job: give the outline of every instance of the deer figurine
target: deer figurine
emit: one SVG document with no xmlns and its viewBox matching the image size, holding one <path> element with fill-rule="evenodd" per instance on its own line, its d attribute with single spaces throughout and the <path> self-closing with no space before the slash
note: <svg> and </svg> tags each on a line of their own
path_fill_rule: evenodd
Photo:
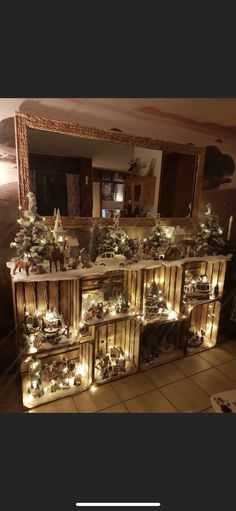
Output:
<svg viewBox="0 0 236 511">
<path fill-rule="evenodd" d="M 50 274 L 52 271 L 53 263 L 54 263 L 56 271 L 58 271 L 57 263 L 59 262 L 59 267 L 60 271 L 63 271 L 64 269 L 64 259 L 65 253 L 64 249 L 60 247 L 53 242 L 53 243 L 50 244 L 48 250 L 48 256 L 50 264 Z"/>
<path fill-rule="evenodd" d="M 29 276 L 29 272 L 30 268 L 34 267 L 35 266 L 35 262 L 30 258 L 27 260 L 20 259 L 16 261 L 13 271 L 13 275 L 15 275 L 17 269 L 18 269 L 20 273 L 22 269 L 23 270 L 26 272 L 27 276 Z"/>
</svg>

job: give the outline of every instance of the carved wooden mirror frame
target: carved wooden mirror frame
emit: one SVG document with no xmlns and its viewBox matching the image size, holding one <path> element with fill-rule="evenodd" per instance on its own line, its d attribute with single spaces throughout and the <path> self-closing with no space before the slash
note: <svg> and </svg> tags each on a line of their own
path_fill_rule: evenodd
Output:
<svg viewBox="0 0 236 511">
<path fill-rule="evenodd" d="M 193 201 L 192 214 L 190 218 L 163 218 L 163 223 L 183 226 L 192 224 L 197 218 L 202 185 L 205 156 L 205 149 L 190 145 L 185 145 L 153 139 L 139 137 L 117 132 L 88 127 L 78 124 L 38 117 L 16 112 L 15 115 L 15 122 L 16 144 L 18 176 L 19 204 L 23 209 L 27 207 L 27 194 L 30 190 L 29 154 L 28 147 L 28 128 L 33 129 L 61 134 L 76 136 L 82 138 L 106 141 L 114 143 L 123 144 L 163 151 L 173 151 L 197 156 L 197 163 Z M 91 226 L 95 219 L 90 217 L 63 217 L 63 225 L 68 228 L 72 227 Z M 125 217 L 120 220 L 121 225 L 132 226 L 150 226 L 155 224 L 154 219 L 145 217 L 133 218 L 129 217 Z M 99 223 L 104 225 L 110 222 L 110 219 L 99 218 Z M 54 217 L 47 217 L 46 221 L 48 225 L 54 224 Z"/>
</svg>

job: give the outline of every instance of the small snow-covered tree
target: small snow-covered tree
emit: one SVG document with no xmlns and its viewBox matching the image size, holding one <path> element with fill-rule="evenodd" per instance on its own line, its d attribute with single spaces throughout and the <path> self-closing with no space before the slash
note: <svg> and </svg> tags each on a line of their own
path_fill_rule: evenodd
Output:
<svg viewBox="0 0 236 511">
<path fill-rule="evenodd" d="M 16 235 L 14 242 L 11 243 L 10 246 L 16 248 L 18 258 L 34 259 L 37 262 L 42 260 L 47 257 L 47 250 L 49 238 L 49 231 L 44 222 L 41 216 L 37 213 L 37 209 L 35 197 L 33 193 L 29 192 L 27 196 L 28 198 L 28 210 L 24 211 L 21 218 L 17 220 L 20 225 L 20 231 Z"/>
<path fill-rule="evenodd" d="M 223 248 L 225 244 L 222 234 L 224 233 L 219 223 L 219 218 L 212 210 L 212 205 L 207 203 L 205 212 L 203 217 L 201 221 L 198 225 L 196 230 L 195 243 L 197 246 L 197 251 L 202 251 L 206 254 L 210 254 L 213 252 L 219 253 Z"/>
<path fill-rule="evenodd" d="M 148 238 L 144 240 L 144 248 L 148 247 L 150 249 L 154 249 L 152 250 L 157 251 L 164 248 L 165 249 L 170 242 L 170 238 L 167 236 L 166 231 L 161 225 L 160 213 L 159 215 L 159 212 L 156 216 L 156 224 Z"/>
<path fill-rule="evenodd" d="M 96 259 L 99 254 L 99 248 L 101 244 L 102 239 L 101 235 L 101 231 L 99 227 L 97 220 L 94 224 L 91 235 L 89 247 L 89 254 L 91 261 L 95 262 Z"/>
<path fill-rule="evenodd" d="M 111 225 L 107 226 L 103 240 L 100 246 L 99 253 L 108 252 L 113 252 L 117 254 L 125 254 L 130 252 L 130 247 L 129 238 L 126 232 L 120 228 L 119 223 L 119 218 L 115 217 Z"/>
</svg>

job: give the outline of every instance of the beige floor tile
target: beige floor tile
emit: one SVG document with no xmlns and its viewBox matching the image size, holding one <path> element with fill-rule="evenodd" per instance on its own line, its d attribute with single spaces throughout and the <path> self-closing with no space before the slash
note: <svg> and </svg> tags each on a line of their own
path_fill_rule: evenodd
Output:
<svg viewBox="0 0 236 511">
<path fill-rule="evenodd" d="M 210 396 L 217 393 L 226 391 L 235 388 L 235 383 L 227 377 L 216 368 L 212 368 L 191 377 L 192 381 L 194 381 L 200 387 Z"/>
<path fill-rule="evenodd" d="M 230 361 L 229 361 L 224 364 L 217 366 L 217 369 L 220 371 L 229 378 L 236 382 L 236 360 L 234 359 Z M 236 385 L 235 386 L 236 388 Z"/>
<path fill-rule="evenodd" d="M 209 363 L 213 365 L 214 366 L 221 364 L 222 364 L 233 358 L 233 356 L 227 351 L 220 347 L 215 347 L 217 348 L 211 349 L 201 353 L 200 356 Z"/>
<path fill-rule="evenodd" d="M 172 363 L 168 363 L 168 364 L 163 365 L 147 371 L 144 375 L 158 388 L 169 384 L 179 380 L 185 378 L 185 374 Z"/>
<path fill-rule="evenodd" d="M 230 340 L 223 343 L 222 343 L 221 347 L 225 350 L 229 352 L 235 359 L 236 357 L 236 340 Z"/>
<path fill-rule="evenodd" d="M 89 413 L 93 413 L 98 411 L 112 406 L 120 402 L 119 398 L 114 391 L 111 386 L 111 384 L 107 384 L 100 386 L 96 387 L 94 393 L 91 389 L 87 391 L 81 393 L 73 397 L 75 403 L 79 412 Z"/>
<path fill-rule="evenodd" d="M 119 403 L 119 404 L 113 406 L 100 411 L 97 413 L 128 413 L 128 411 L 126 407 L 125 407 L 123 403 Z"/>
<path fill-rule="evenodd" d="M 198 373 L 210 368 L 212 366 L 198 354 L 197 354 L 175 361 L 174 363 L 185 375 L 190 376 L 194 374 Z"/>
<path fill-rule="evenodd" d="M 112 386 L 115 391 L 123 402 L 127 400 L 155 389 L 154 385 L 151 382 L 145 375 L 140 373 L 112 382 Z"/>
<path fill-rule="evenodd" d="M 51 403 L 43 405 L 39 407 L 29 410 L 29 413 L 77 413 L 77 409 L 73 400 L 72 397 L 67 397 Z"/>
<path fill-rule="evenodd" d="M 125 403 L 129 411 L 133 413 L 176 413 L 176 410 L 167 399 L 163 396 L 159 390 L 156 390 L 134 398 L 130 400 Z"/>
<path fill-rule="evenodd" d="M 161 391 L 179 412 L 199 412 L 207 408 L 211 405 L 209 398 L 204 391 L 200 388 L 192 381 L 188 378 L 174 383 L 162 388 Z"/>
</svg>

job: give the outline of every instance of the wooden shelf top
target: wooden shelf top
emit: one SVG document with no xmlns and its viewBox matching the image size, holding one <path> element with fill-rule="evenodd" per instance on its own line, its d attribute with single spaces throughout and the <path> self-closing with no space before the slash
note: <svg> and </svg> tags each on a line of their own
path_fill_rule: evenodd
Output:
<svg viewBox="0 0 236 511">
<path fill-rule="evenodd" d="M 28 351 L 22 349 L 20 352 L 20 359 L 23 360 L 34 355 L 35 355 L 39 358 L 44 358 L 49 357 L 53 355 L 57 355 L 70 352 L 70 351 L 77 350 L 81 343 L 79 338 L 77 342 L 76 340 L 72 345 L 72 343 L 62 344 L 60 346 L 60 343 L 52 345 L 49 347 L 40 347 L 35 353 L 31 353 Z M 46 343 L 44 344 L 48 344 L 50 343 Z"/>
<path fill-rule="evenodd" d="M 119 321 L 123 321 L 127 319 L 131 319 L 136 317 L 136 314 L 138 314 L 137 310 L 135 308 L 131 308 L 127 313 L 117 313 L 114 315 L 109 314 L 100 319 L 95 319 L 91 321 L 87 321 L 83 320 L 83 323 L 88 326 L 98 326 L 103 324 L 116 322 Z"/>
<path fill-rule="evenodd" d="M 187 301 L 185 305 L 193 307 L 210 303 L 213 303 L 217 301 L 221 301 L 222 297 L 220 296 L 218 297 L 212 298 L 204 300 L 199 300 Z"/>
</svg>

